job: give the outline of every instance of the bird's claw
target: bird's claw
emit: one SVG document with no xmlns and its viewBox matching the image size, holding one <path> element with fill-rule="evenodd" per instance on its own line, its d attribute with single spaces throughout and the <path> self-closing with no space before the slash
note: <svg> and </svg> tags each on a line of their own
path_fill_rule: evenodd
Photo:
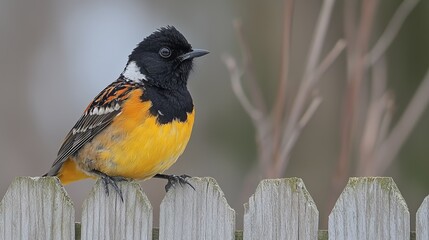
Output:
<svg viewBox="0 0 429 240">
<path fill-rule="evenodd" d="M 104 186 L 106 195 L 109 196 L 109 185 L 112 185 L 113 188 L 119 196 L 122 202 L 124 202 L 123 196 L 122 192 L 120 188 L 117 184 L 117 182 L 126 181 L 127 181 L 127 179 L 123 177 L 117 176 L 109 176 L 99 171 L 95 170 L 91 171 L 93 172 L 99 176 L 100 176 L 101 179 Z"/>
<path fill-rule="evenodd" d="M 192 178 L 188 175 L 184 175 L 186 174 L 178 176 L 176 175 L 169 175 L 168 182 L 165 187 L 166 192 L 168 192 L 171 187 L 176 187 L 174 186 L 178 183 L 182 186 L 186 184 L 190 186 L 194 191 L 195 189 L 195 187 L 186 179 L 188 178 Z"/>
<path fill-rule="evenodd" d="M 166 192 L 168 192 L 170 188 L 175 186 L 178 182 L 182 187 L 185 184 L 190 186 L 191 188 L 195 190 L 195 187 L 186 179 L 192 177 L 188 175 L 179 175 L 181 176 L 173 175 L 161 174 L 157 174 L 153 177 L 156 178 L 167 179 L 168 181 L 168 182 L 165 187 Z"/>
</svg>

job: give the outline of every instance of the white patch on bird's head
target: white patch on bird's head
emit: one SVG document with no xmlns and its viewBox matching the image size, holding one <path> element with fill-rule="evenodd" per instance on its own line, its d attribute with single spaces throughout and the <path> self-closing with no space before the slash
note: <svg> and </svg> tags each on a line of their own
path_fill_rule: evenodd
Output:
<svg viewBox="0 0 429 240">
<path fill-rule="evenodd" d="M 140 69 L 137 65 L 135 61 L 132 61 L 128 63 L 125 69 L 122 74 L 122 75 L 127 81 L 131 81 L 138 82 L 147 81 L 146 77 L 145 75 L 141 73 Z"/>
</svg>

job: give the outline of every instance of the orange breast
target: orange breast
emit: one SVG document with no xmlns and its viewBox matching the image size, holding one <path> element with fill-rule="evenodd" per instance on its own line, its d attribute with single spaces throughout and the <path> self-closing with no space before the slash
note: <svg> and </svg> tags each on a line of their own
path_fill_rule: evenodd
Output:
<svg viewBox="0 0 429 240">
<path fill-rule="evenodd" d="M 159 124 L 155 116 L 152 116 L 149 112 L 151 105 L 150 101 L 145 102 L 141 102 L 140 97 L 142 92 L 139 90 L 134 92 L 124 104 L 122 112 L 109 127 L 104 130 L 102 134 L 94 138 L 91 144 L 93 146 L 87 148 L 88 154 L 93 155 L 91 152 L 97 152 L 94 157 L 99 170 L 111 176 L 121 176 L 136 179 L 146 179 L 158 173 L 162 173 L 172 165 L 183 152 L 190 138 L 194 121 L 194 111 L 188 114 L 186 121 L 182 122 L 175 120 L 166 124 Z M 85 155 L 85 149 L 81 152 Z"/>
</svg>

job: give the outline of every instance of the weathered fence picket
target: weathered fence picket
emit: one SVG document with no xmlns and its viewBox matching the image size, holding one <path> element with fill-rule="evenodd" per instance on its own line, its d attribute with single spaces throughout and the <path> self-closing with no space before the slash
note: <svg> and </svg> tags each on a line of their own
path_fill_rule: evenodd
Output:
<svg viewBox="0 0 429 240">
<path fill-rule="evenodd" d="M 195 187 L 195 190 L 186 185 L 176 187 L 167 193 L 161 204 L 160 211 L 160 229 L 159 240 L 167 240 L 218 240 L 216 239 L 230 240 L 234 240 L 235 224 L 235 212 L 228 204 L 221 190 L 215 180 L 211 178 L 193 178 L 188 181 Z"/>
<path fill-rule="evenodd" d="M 401 240 L 406 240 L 410 238 L 410 218 L 408 208 L 397 187 L 391 178 L 351 178 L 336 203 L 329 217 L 329 224 L 328 231 L 330 240 L 341 240 L 345 239 L 352 240 L 378 239 Z"/>
<path fill-rule="evenodd" d="M 110 240 L 122 239 L 131 240 L 135 239 L 148 240 L 152 240 L 152 208 L 148 199 L 141 189 L 139 184 L 136 182 L 127 183 L 123 182 L 118 183 L 123 195 L 124 203 L 110 185 L 109 195 L 107 196 L 105 192 L 105 188 L 100 180 L 98 180 L 91 192 L 88 198 L 84 201 L 82 215 L 81 232 L 82 240 Z"/>
<path fill-rule="evenodd" d="M 244 232 L 235 231 L 235 212 L 229 205 L 216 181 L 211 178 L 190 178 L 195 190 L 186 185 L 178 185 L 167 193 L 161 204 L 159 229 L 153 229 L 152 208 L 150 203 L 137 182 L 123 182 L 119 184 L 124 196 L 124 203 L 112 189 L 107 197 L 103 184 L 98 181 L 83 204 L 82 224 L 76 224 L 76 237 L 75 232 L 74 206 L 56 177 L 39 178 L 19 177 L 14 180 L 0 203 L 0 240 L 19 239 L 137 239 L 151 240 L 166 239 L 170 240 L 183 239 L 234 239 L 239 240 L 244 235 L 245 240 L 260 239 L 298 240 L 307 239 L 317 239 L 321 240 L 344 239 L 350 240 L 359 239 L 394 239 L 405 240 L 410 239 L 410 216 L 406 204 L 392 178 L 351 178 L 336 204 L 329 217 L 329 231 L 318 231 L 318 211 L 302 180 L 298 178 L 263 180 L 245 205 Z M 429 240 L 429 196 L 424 200 L 417 213 L 416 220 L 416 237 L 421 240 Z"/>
<path fill-rule="evenodd" d="M 416 234 L 417 240 L 425 240 L 429 239 L 429 196 L 427 196 L 419 208 L 416 215 Z"/>
<path fill-rule="evenodd" d="M 244 206 L 245 210 L 244 219 L 244 240 L 257 240 L 262 239 L 271 240 L 281 239 L 290 240 L 294 239 L 305 240 L 316 240 L 318 235 L 318 211 L 314 202 L 310 195 L 306 189 L 302 179 L 296 178 L 290 178 L 286 179 L 282 179 L 264 180 L 259 184 L 255 193 Z"/>
<path fill-rule="evenodd" d="M 73 205 L 63 187 L 59 184 L 58 179 L 54 178 L 26 177 L 18 177 L 13 181 L 0 204 L 0 239 L 42 239 L 47 240 L 54 239 L 75 240 L 74 230 L 75 214 Z"/>
</svg>

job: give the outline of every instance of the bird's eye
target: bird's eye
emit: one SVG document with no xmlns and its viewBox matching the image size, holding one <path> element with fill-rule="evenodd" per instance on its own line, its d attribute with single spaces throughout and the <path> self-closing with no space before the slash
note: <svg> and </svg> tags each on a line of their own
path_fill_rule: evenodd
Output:
<svg viewBox="0 0 429 240">
<path fill-rule="evenodd" d="M 171 56 L 172 52 L 168 47 L 162 47 L 159 51 L 159 55 L 164 58 L 169 58 Z"/>
</svg>

